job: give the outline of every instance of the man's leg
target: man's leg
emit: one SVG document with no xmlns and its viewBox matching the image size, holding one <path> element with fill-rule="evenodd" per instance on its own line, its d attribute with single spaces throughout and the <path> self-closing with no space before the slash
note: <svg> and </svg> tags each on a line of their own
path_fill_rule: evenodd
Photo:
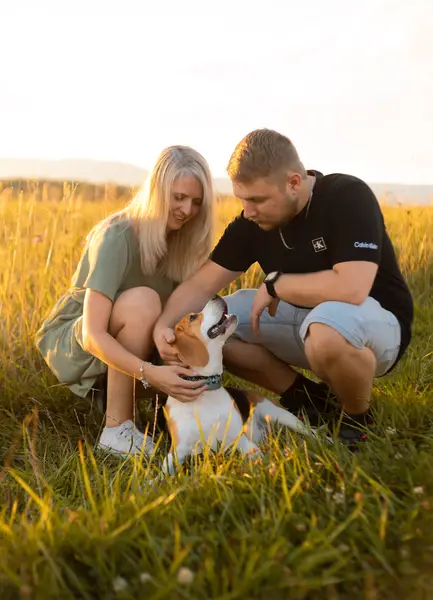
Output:
<svg viewBox="0 0 433 600">
<path fill-rule="evenodd" d="M 250 323 L 250 313 L 256 290 L 242 290 L 225 297 L 229 313 L 236 314 L 239 322 L 236 334 L 229 339 L 223 349 L 224 364 L 229 372 L 279 395 L 281 405 L 301 417 L 306 414 L 312 426 L 320 425 L 323 419 L 332 418 L 332 402 L 327 401 L 330 391 L 327 384 L 319 384 L 305 377 L 291 367 L 310 369 L 299 331 L 300 327 L 306 316 L 310 311 L 306 309 L 302 310 L 281 301 L 275 317 L 271 317 L 267 311 L 262 314 L 260 322 L 260 334 L 258 338 L 253 335 Z"/>
<path fill-rule="evenodd" d="M 356 443 L 367 438 L 358 427 L 372 425 L 372 417 L 369 410 L 374 377 L 384 374 L 393 364 L 397 356 L 400 343 L 400 327 L 394 315 L 383 309 L 377 301 L 369 296 L 360 306 L 339 302 L 325 302 L 319 305 L 308 314 L 300 330 L 309 362 L 314 373 L 328 383 L 340 402 L 343 414 L 339 435 L 342 442 L 353 448 Z"/>
<path fill-rule="evenodd" d="M 305 341 L 305 349 L 313 372 L 321 379 L 327 382 L 338 398 L 344 411 L 349 414 L 359 414 L 364 413 L 369 409 L 373 382 L 377 366 L 377 361 L 373 351 L 366 347 L 359 349 L 351 345 L 338 331 L 327 325 L 320 323 L 312 323 L 309 328 Z"/>
<path fill-rule="evenodd" d="M 297 376 L 297 372 L 284 362 L 278 358 L 262 345 L 249 343 L 243 341 L 235 338 L 230 338 L 226 343 L 223 350 L 224 364 L 228 371 L 232 374 L 266 389 L 276 394 L 280 395 L 294 383 Z"/>
</svg>

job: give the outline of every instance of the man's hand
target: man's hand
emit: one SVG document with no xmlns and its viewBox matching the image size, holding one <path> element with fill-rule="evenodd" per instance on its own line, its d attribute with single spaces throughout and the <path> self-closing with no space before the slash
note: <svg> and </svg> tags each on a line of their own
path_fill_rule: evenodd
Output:
<svg viewBox="0 0 433 600">
<path fill-rule="evenodd" d="M 259 333 L 260 316 L 267 307 L 270 316 L 275 316 L 278 306 L 280 300 L 269 295 L 265 284 L 262 284 L 258 290 L 254 299 L 250 317 L 253 332 L 256 337 Z"/>
</svg>

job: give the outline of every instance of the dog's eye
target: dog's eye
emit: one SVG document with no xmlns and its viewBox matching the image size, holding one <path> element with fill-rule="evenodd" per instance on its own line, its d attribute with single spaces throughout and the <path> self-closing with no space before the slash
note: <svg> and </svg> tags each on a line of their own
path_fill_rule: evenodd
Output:
<svg viewBox="0 0 433 600">
<path fill-rule="evenodd" d="M 191 314 L 189 317 L 189 321 L 191 322 L 196 320 L 198 316 L 197 314 Z"/>
</svg>

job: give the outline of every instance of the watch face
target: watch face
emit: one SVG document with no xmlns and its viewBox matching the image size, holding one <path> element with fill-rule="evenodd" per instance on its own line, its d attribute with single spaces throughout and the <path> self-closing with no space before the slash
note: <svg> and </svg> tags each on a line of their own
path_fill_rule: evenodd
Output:
<svg viewBox="0 0 433 600">
<path fill-rule="evenodd" d="M 266 277 L 265 280 L 265 281 L 269 282 L 270 281 L 277 275 L 277 271 L 269 273 Z"/>
</svg>

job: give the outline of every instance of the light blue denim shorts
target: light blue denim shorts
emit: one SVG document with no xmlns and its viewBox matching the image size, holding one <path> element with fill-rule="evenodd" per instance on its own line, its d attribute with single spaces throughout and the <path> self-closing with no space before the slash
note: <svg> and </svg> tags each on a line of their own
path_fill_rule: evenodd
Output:
<svg viewBox="0 0 433 600">
<path fill-rule="evenodd" d="M 287 303 L 280 301 L 275 317 L 270 316 L 266 308 L 260 319 L 260 335 L 254 336 L 250 323 L 251 308 L 257 289 L 243 289 L 224 297 L 228 306 L 229 313 L 238 315 L 239 324 L 235 336 L 246 342 L 261 344 L 283 361 L 295 367 L 310 370 L 304 347 L 304 342 L 310 323 L 323 323 L 336 330 L 351 344 L 356 348 L 369 347 L 373 352 L 377 361 L 376 377 L 383 376 L 394 364 L 400 348 L 401 338 L 400 324 L 394 314 L 382 307 L 380 303 L 370 296 L 360 305 L 334 301 L 326 301 L 311 309 L 299 308 Z"/>
</svg>

